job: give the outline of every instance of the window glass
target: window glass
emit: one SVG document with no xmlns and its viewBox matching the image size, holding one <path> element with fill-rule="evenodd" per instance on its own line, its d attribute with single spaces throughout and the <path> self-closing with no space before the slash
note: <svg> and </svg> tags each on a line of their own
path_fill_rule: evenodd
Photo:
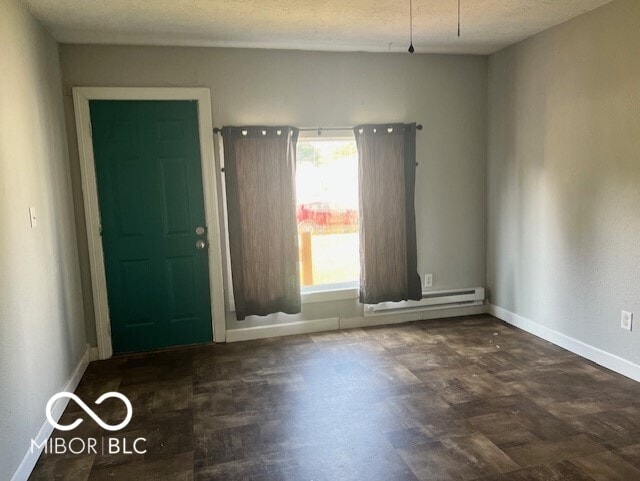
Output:
<svg viewBox="0 0 640 481">
<path fill-rule="evenodd" d="M 299 138 L 297 146 L 296 188 L 298 233 L 299 237 L 299 256 L 302 286 L 327 286 L 358 282 L 359 276 L 358 169 L 357 147 L 353 138 Z"/>
</svg>

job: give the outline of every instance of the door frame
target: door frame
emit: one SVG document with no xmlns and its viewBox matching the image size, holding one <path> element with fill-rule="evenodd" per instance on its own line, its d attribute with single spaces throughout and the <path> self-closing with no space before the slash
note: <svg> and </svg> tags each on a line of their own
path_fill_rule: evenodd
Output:
<svg viewBox="0 0 640 481">
<path fill-rule="evenodd" d="M 210 92 L 208 88 L 84 87 L 72 87 L 76 128 L 82 183 L 82 188 L 90 265 L 98 354 L 98 359 L 107 359 L 113 355 L 113 351 L 107 293 L 103 248 L 101 238 L 101 226 L 89 105 L 89 100 L 191 100 L 198 102 L 198 119 L 205 216 L 208 232 L 209 252 L 208 261 L 213 342 L 225 342 L 226 334 L 223 285 L 221 239 L 217 181 L 216 179 Z"/>
</svg>

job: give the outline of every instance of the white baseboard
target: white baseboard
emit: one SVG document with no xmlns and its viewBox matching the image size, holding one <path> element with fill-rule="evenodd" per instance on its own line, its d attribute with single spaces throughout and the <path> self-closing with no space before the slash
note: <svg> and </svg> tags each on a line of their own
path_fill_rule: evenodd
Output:
<svg viewBox="0 0 640 481">
<path fill-rule="evenodd" d="M 489 305 L 489 313 L 511 325 L 537 336 L 606 368 L 637 381 L 640 381 L 640 366 L 611 353 L 605 351 L 549 328 L 498 306 L 493 305 Z"/>
<path fill-rule="evenodd" d="M 380 325 L 404 323 L 413 321 L 483 314 L 487 312 L 487 305 L 481 305 L 456 308 L 428 309 L 418 311 L 374 316 L 361 316 L 349 318 L 332 318 L 311 320 L 244 328 L 226 330 L 226 342 L 232 342 L 252 340 L 274 337 L 354 328 Z"/>
<path fill-rule="evenodd" d="M 427 308 L 410 312 L 387 314 L 380 314 L 373 316 L 362 316 L 340 319 L 340 329 L 346 329 L 362 327 L 397 324 L 421 320 L 439 319 L 444 318 L 467 316 L 487 313 L 487 305 L 475 305 L 471 306 L 448 308 Z"/>
<path fill-rule="evenodd" d="M 31 451 L 31 443 L 28 449 L 20 464 L 11 479 L 11 481 L 27 481 L 35 466 L 40 456 L 41 452 L 38 450 Z M 74 392 L 78 385 L 89 363 L 90 355 L 90 346 L 87 344 L 86 350 L 68 381 L 60 391 Z M 45 441 L 49 439 L 53 431 L 53 426 L 45 419 L 34 439 L 38 445 L 43 445 Z M 52 406 L 52 415 L 55 420 L 59 420 L 67 406 L 69 398 L 61 398 Z M 45 410 L 43 405 L 42 410 L 42 416 L 45 417 Z"/>
<path fill-rule="evenodd" d="M 100 359 L 99 354 L 98 348 L 94 346 L 92 346 L 91 348 L 90 346 L 89 356 L 89 360 L 90 362 L 95 361 Z"/>
<path fill-rule="evenodd" d="M 298 321 L 289 323 L 277 324 L 245 328 L 231 329 L 226 331 L 226 342 L 234 342 L 259 339 L 282 336 L 319 332 L 339 329 L 339 318 L 334 318 L 320 319 L 305 321 Z"/>
</svg>

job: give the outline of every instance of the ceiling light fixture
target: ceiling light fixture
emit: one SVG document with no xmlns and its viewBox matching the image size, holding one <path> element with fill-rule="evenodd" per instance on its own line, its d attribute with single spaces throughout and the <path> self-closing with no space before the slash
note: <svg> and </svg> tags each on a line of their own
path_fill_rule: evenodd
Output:
<svg viewBox="0 0 640 481">
<path fill-rule="evenodd" d="M 415 51 L 412 40 L 412 0 L 409 0 L 410 4 L 410 45 L 408 49 L 408 52 L 412 54 Z"/>
</svg>

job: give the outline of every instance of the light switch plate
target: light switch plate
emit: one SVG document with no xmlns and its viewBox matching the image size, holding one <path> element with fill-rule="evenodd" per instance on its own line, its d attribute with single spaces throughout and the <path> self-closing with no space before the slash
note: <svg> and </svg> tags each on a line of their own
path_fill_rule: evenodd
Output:
<svg viewBox="0 0 640 481">
<path fill-rule="evenodd" d="M 30 220 L 31 228 L 33 228 L 37 227 L 37 220 L 35 208 L 36 207 L 30 206 L 29 209 Z"/>
</svg>

